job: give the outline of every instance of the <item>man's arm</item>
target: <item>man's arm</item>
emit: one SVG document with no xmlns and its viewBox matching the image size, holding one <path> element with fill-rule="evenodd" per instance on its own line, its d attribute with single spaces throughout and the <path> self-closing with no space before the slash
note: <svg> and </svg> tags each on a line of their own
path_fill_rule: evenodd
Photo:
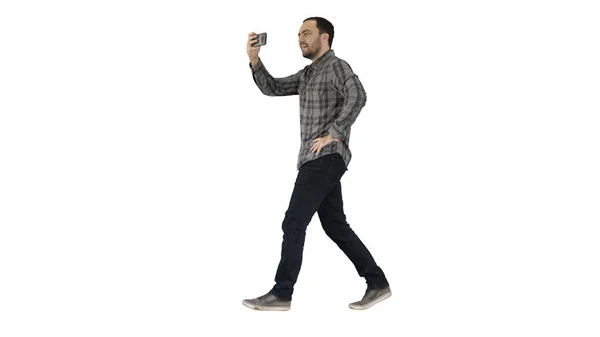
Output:
<svg viewBox="0 0 600 337">
<path fill-rule="evenodd" d="M 257 41 L 257 34 L 253 32 L 248 34 L 247 49 L 248 56 L 250 60 L 250 66 L 255 83 L 264 94 L 270 96 L 285 96 L 298 94 L 299 81 L 302 70 L 295 74 L 284 78 L 273 78 L 266 69 L 262 63 L 258 55 L 260 50 L 260 46 L 255 47 L 251 46 Z"/>
<path fill-rule="evenodd" d="M 345 143 L 348 134 L 348 130 L 357 118 L 361 110 L 366 105 L 367 95 L 357 75 L 354 74 L 347 62 L 341 60 L 333 65 L 333 85 L 335 89 L 343 95 L 344 101 L 342 109 L 338 117 L 330 128 L 329 132 L 333 138 L 338 138 Z"/>
<path fill-rule="evenodd" d="M 252 70 L 253 79 L 263 94 L 270 96 L 280 96 L 297 95 L 299 84 L 301 74 L 303 70 L 301 70 L 295 74 L 281 78 L 275 78 L 271 76 L 259 58 L 255 60 L 251 59 L 250 66 Z"/>
</svg>

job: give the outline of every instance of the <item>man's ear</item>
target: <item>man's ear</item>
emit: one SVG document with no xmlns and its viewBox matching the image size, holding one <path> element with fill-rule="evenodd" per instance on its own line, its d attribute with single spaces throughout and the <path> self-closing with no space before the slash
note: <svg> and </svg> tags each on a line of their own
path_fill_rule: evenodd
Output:
<svg viewBox="0 0 600 337">
<path fill-rule="evenodd" d="M 325 37 L 325 42 L 329 43 L 328 42 L 329 38 L 329 34 L 328 33 L 324 33 L 320 35 L 323 37 Z"/>
</svg>

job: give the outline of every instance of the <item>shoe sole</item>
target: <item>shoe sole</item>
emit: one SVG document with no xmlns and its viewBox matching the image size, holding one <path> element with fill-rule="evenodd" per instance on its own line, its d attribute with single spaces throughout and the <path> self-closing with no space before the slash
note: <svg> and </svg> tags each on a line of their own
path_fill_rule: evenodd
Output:
<svg viewBox="0 0 600 337">
<path fill-rule="evenodd" d="M 379 303 L 388 298 L 391 297 L 392 293 L 393 292 L 389 291 L 365 305 L 357 305 L 351 304 L 350 303 L 349 308 L 355 310 L 365 310 L 369 308 L 378 303 Z"/>
<path fill-rule="evenodd" d="M 242 301 L 243 305 L 253 310 L 262 311 L 286 311 L 290 310 L 290 306 L 261 306 L 252 304 L 245 301 Z"/>
</svg>

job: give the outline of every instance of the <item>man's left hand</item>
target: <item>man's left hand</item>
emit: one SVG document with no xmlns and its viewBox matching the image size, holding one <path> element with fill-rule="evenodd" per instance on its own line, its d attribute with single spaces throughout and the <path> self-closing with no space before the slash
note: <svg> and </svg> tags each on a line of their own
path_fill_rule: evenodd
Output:
<svg viewBox="0 0 600 337">
<path fill-rule="evenodd" d="M 315 153 L 319 154 L 322 148 L 331 143 L 335 141 L 340 141 L 340 139 L 338 138 L 333 138 L 331 134 L 329 132 L 326 136 L 319 138 L 313 140 L 313 145 L 311 149 L 311 153 L 317 152 Z"/>
</svg>

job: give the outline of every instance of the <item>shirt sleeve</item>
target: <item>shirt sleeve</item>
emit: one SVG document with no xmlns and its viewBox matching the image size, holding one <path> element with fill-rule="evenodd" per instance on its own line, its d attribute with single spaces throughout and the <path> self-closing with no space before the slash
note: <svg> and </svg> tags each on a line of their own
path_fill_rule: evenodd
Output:
<svg viewBox="0 0 600 337">
<path fill-rule="evenodd" d="M 301 70 L 295 74 L 286 77 L 278 78 L 271 76 L 260 59 L 260 57 L 258 62 L 254 67 L 250 64 L 254 81 L 263 94 L 270 96 L 282 96 L 297 95 L 301 75 L 304 70 Z"/>
<path fill-rule="evenodd" d="M 347 62 L 341 60 L 333 65 L 333 87 L 344 97 L 344 101 L 342 109 L 339 115 L 329 129 L 329 133 L 335 138 L 339 138 L 343 142 L 345 142 L 350 128 L 357 118 L 362 108 L 366 105 L 367 95 L 357 75 L 353 73 L 352 69 Z"/>
</svg>

